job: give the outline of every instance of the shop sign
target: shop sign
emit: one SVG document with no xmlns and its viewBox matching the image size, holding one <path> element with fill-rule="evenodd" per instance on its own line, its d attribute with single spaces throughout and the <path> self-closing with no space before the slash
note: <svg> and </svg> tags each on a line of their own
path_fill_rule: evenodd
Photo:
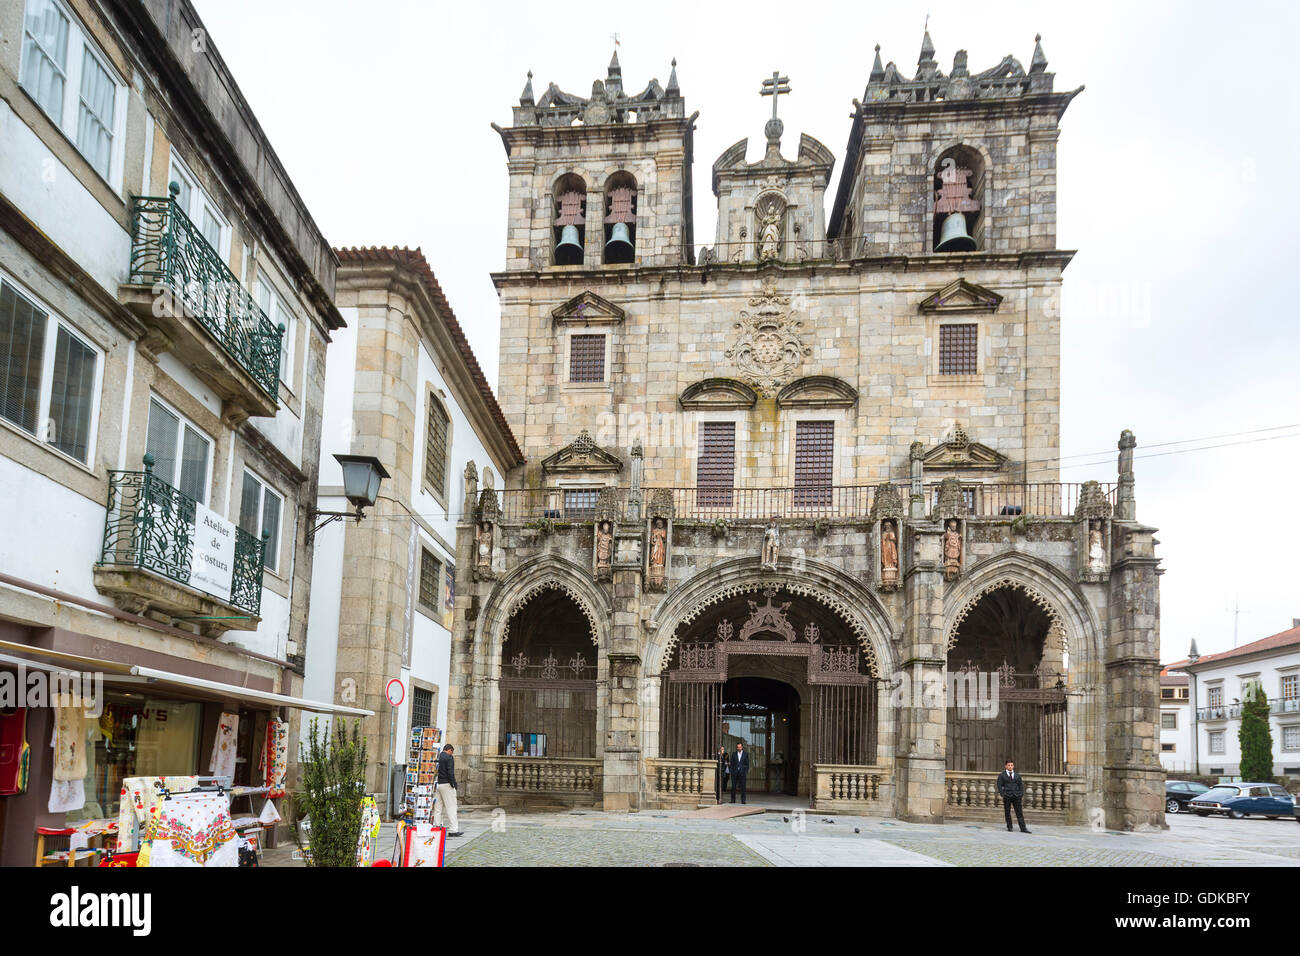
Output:
<svg viewBox="0 0 1300 956">
<path fill-rule="evenodd" d="M 196 503 L 190 581 L 190 585 L 229 603 L 231 592 L 235 559 L 235 524 L 219 516 L 201 503 Z"/>
</svg>

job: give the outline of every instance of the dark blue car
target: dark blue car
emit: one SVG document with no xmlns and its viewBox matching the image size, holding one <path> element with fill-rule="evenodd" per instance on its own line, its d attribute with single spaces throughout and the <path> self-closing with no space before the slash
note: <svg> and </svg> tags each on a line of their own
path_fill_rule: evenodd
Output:
<svg viewBox="0 0 1300 956">
<path fill-rule="evenodd" d="M 1275 784 L 1242 782 L 1231 784 L 1221 784 L 1189 801 L 1188 807 L 1199 816 L 1222 814 L 1235 819 L 1242 819 L 1249 816 L 1262 816 L 1271 819 L 1293 816 L 1294 810 L 1293 798 L 1285 789 Z"/>
</svg>

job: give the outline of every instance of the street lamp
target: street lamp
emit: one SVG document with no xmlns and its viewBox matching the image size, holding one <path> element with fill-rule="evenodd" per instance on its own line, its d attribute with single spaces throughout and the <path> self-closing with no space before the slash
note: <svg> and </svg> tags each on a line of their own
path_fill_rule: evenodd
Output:
<svg viewBox="0 0 1300 956">
<path fill-rule="evenodd" d="M 342 470 L 344 495 L 356 512 L 339 512 L 312 510 L 312 518 L 325 516 L 325 520 L 312 529 L 310 537 L 314 537 L 325 525 L 342 518 L 354 518 L 359 522 L 364 516 L 364 509 L 375 505 L 382 479 L 391 477 L 376 457 L 369 456 L 334 454 Z"/>
</svg>

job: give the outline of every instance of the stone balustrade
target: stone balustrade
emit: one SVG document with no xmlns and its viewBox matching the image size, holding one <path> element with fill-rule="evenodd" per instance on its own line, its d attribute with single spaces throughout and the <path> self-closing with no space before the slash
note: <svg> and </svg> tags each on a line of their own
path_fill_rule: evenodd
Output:
<svg viewBox="0 0 1300 956">
<path fill-rule="evenodd" d="M 712 760 L 656 758 L 646 760 L 648 778 L 652 781 L 656 799 L 666 804 L 694 806 L 701 802 L 713 802 L 716 785 L 716 761 Z"/>
<path fill-rule="evenodd" d="M 886 814 L 892 813 L 892 776 L 887 768 L 876 766 L 842 765 L 823 765 L 814 765 L 814 806 L 819 809 L 836 809 L 859 813 Z"/>
<path fill-rule="evenodd" d="M 497 757 L 487 757 L 488 764 L 493 767 L 497 792 L 505 792 L 595 794 L 599 788 L 602 760 L 594 758 Z"/>
<path fill-rule="evenodd" d="M 996 784 L 998 772 L 963 772 L 949 771 L 946 775 L 947 797 L 946 816 L 1000 817 L 1002 813 L 1002 799 L 998 793 Z M 1073 781 L 1068 775 L 1023 774 L 1026 789 L 1023 805 L 1024 810 L 1057 817 L 1063 823 L 1069 810 Z"/>
</svg>

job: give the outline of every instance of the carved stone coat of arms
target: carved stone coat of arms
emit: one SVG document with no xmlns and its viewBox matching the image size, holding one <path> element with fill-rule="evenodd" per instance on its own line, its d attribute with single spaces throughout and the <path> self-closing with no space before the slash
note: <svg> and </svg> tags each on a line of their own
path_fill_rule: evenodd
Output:
<svg viewBox="0 0 1300 956">
<path fill-rule="evenodd" d="M 769 396 L 789 381 L 812 350 L 799 339 L 803 323 L 790 308 L 791 297 L 777 294 L 775 277 L 764 277 L 762 294 L 750 297 L 747 308 L 740 313 L 740 320 L 733 325 L 733 344 L 723 353 L 733 361 L 737 370 L 745 380 Z"/>
</svg>

